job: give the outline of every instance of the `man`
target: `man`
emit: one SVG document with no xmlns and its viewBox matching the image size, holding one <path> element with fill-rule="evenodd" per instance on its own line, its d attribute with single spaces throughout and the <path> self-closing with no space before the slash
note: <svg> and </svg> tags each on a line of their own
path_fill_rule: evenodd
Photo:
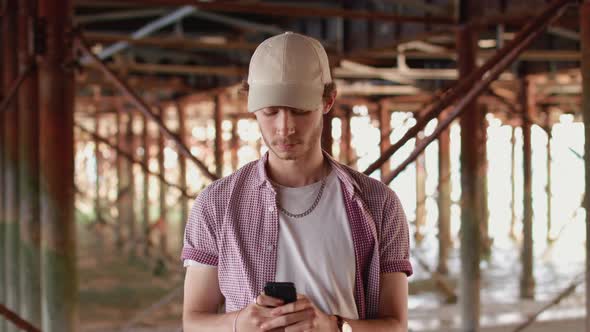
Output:
<svg viewBox="0 0 590 332">
<path fill-rule="evenodd" d="M 269 151 L 264 157 L 241 168 L 233 174 L 210 185 L 196 199 L 187 224 L 182 258 L 187 269 L 185 283 L 183 319 L 184 331 L 327 331 L 407 331 L 407 278 L 412 272 L 409 256 L 409 239 L 407 222 L 399 200 L 393 191 L 380 182 L 336 162 L 321 149 L 321 139 L 323 115 L 329 112 L 335 101 L 336 95 L 325 50 L 316 39 L 288 32 L 269 38 L 259 45 L 251 58 L 246 88 L 248 92 L 248 111 L 254 113 Z M 287 304 L 261 293 L 267 281 L 293 281 L 299 294 L 296 302 Z M 225 301 L 226 314 L 217 314 L 217 308 Z"/>
</svg>

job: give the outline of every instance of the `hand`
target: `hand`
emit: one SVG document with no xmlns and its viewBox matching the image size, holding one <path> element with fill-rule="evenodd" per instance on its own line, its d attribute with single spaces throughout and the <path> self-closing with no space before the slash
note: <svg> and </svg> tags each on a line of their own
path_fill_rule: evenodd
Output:
<svg viewBox="0 0 590 332">
<path fill-rule="evenodd" d="M 236 328 L 237 332 L 249 332 L 260 331 L 261 325 L 276 317 L 271 314 L 272 309 L 283 304 L 283 301 L 263 294 L 261 294 L 256 298 L 255 302 L 250 304 L 239 312 L 236 324 Z"/>
<path fill-rule="evenodd" d="M 284 332 L 311 332 L 315 331 L 322 332 L 331 331 L 338 332 L 337 322 L 334 316 L 327 315 L 323 312 L 304 295 L 298 294 L 296 302 L 291 303 L 272 309 L 271 314 L 274 318 L 266 321 L 260 326 L 262 331 L 270 331 L 274 329 L 284 327 Z"/>
</svg>

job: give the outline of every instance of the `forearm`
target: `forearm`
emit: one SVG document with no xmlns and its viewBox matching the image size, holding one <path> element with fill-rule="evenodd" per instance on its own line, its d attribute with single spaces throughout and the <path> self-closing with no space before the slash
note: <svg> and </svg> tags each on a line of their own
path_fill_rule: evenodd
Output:
<svg viewBox="0 0 590 332">
<path fill-rule="evenodd" d="M 191 312 L 192 313 L 185 313 L 183 317 L 183 332 L 205 332 L 232 331 L 233 327 L 233 323 L 236 316 L 237 312 L 232 312 L 223 314 Z"/>
<path fill-rule="evenodd" d="M 365 320 L 350 320 L 346 319 L 350 326 L 354 332 L 407 332 L 407 324 L 403 323 L 398 320 L 391 318 L 381 318 L 383 319 Z"/>
</svg>

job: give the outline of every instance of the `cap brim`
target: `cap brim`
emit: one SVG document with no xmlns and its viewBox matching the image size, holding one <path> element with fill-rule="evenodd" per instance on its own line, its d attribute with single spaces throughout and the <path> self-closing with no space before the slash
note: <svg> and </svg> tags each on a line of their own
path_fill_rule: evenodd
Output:
<svg viewBox="0 0 590 332">
<path fill-rule="evenodd" d="M 307 111 L 317 110 L 321 104 L 324 88 L 323 86 L 313 86 L 297 84 L 274 84 L 270 85 L 258 84 L 250 84 L 248 94 L 248 112 L 255 112 L 263 108 L 275 106 L 285 106 Z"/>
</svg>

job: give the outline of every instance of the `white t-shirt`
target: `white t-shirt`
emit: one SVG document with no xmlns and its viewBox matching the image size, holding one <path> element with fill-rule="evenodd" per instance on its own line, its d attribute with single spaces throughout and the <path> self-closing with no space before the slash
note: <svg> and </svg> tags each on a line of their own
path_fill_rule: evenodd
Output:
<svg viewBox="0 0 590 332">
<path fill-rule="evenodd" d="M 324 312 L 328 314 L 335 314 L 351 319 L 359 319 L 354 297 L 355 281 L 355 258 L 351 232 L 342 194 L 342 189 L 336 173 L 332 171 L 326 179 L 326 184 L 321 199 L 315 209 L 303 218 L 291 218 L 279 212 L 279 234 L 276 273 L 276 281 L 285 281 L 294 282 L 298 293 L 304 294 Z M 311 207 L 317 196 L 322 182 L 318 182 L 304 187 L 292 188 L 275 185 L 278 193 L 278 201 L 281 207 L 294 214 L 302 213 Z M 200 263 L 185 259 L 184 266 L 201 264 Z"/>
</svg>

